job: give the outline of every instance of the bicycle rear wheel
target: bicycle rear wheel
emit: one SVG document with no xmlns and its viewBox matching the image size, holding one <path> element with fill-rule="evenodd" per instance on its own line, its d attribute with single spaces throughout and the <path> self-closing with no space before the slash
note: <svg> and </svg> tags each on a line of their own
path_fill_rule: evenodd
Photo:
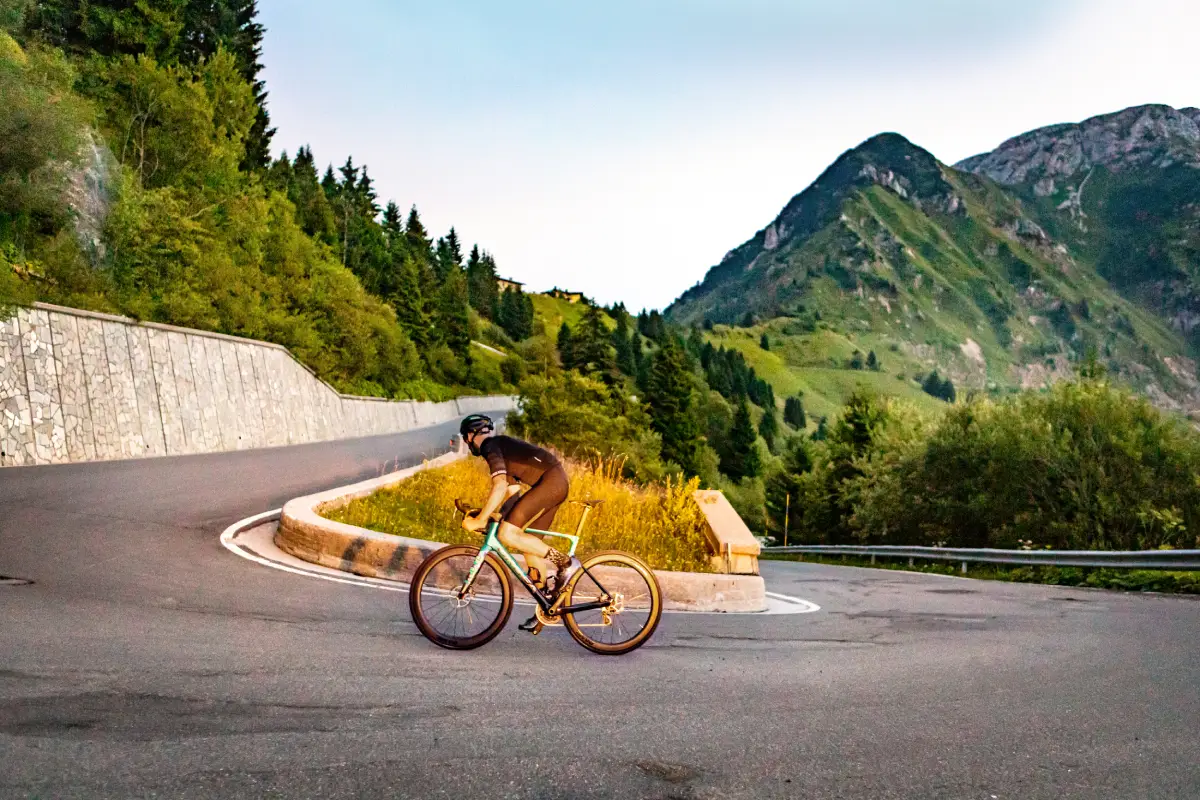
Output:
<svg viewBox="0 0 1200 800">
<path fill-rule="evenodd" d="M 570 634 L 579 644 L 596 653 L 614 655 L 628 653 L 645 643 L 653 633 L 661 619 L 663 604 L 661 587 L 649 566 L 638 557 L 619 551 L 608 551 L 595 554 L 586 559 L 564 589 L 566 595 L 563 606 L 609 601 L 606 608 L 562 614 L 563 622 Z"/>
<path fill-rule="evenodd" d="M 473 649 L 489 642 L 502 630 L 511 614 L 513 603 L 512 587 L 503 565 L 492 554 L 486 558 L 470 588 L 460 596 L 460 591 L 480 551 L 477 547 L 463 545 L 444 548 L 433 553 L 418 567 L 410 585 L 409 604 L 414 622 L 425 637 L 443 648 L 459 650 Z"/>
</svg>

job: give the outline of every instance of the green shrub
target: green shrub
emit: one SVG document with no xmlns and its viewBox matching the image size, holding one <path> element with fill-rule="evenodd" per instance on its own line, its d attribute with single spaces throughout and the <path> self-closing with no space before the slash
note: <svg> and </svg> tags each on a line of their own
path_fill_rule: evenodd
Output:
<svg viewBox="0 0 1200 800">
<path fill-rule="evenodd" d="M 507 417 L 512 434 L 554 447 L 568 456 L 584 460 L 599 458 L 608 461 L 624 459 L 623 471 L 626 476 L 645 481 L 661 478 L 665 471 L 660 456 L 661 443 L 658 435 L 650 430 L 648 417 L 642 406 L 597 379 L 583 376 L 573 370 L 550 377 L 530 376 L 520 386 L 519 410 Z"/>
<path fill-rule="evenodd" d="M 944 544 L 948 546 L 1020 547 L 1023 540 L 1058 549 L 1145 549 L 1194 546 L 1200 526 L 1200 439 L 1191 428 L 1153 408 L 1148 401 L 1098 380 L 1059 384 L 1045 393 L 1025 393 L 999 401 L 977 399 L 949 410 L 926 441 L 901 444 L 873 455 L 852 480 L 856 505 L 850 523 L 858 538 L 895 544 Z"/>
</svg>

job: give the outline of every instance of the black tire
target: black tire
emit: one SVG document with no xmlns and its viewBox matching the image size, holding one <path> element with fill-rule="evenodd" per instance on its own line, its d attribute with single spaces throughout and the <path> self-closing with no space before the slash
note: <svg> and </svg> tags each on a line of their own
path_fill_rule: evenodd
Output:
<svg viewBox="0 0 1200 800">
<path fill-rule="evenodd" d="M 638 594 L 622 598 L 629 606 L 623 611 L 610 617 L 611 623 L 604 623 L 604 614 L 600 610 L 562 614 L 563 622 L 569 633 L 579 644 L 595 653 L 610 655 L 620 655 L 633 651 L 650 639 L 660 621 L 663 610 L 662 590 L 652 570 L 642 559 L 622 551 L 606 551 L 591 555 L 582 562 L 583 567 L 574 574 L 564 589 L 564 606 L 598 600 L 604 590 L 626 594 L 632 586 Z M 606 637 L 588 633 L 594 630 L 607 632 Z M 630 635 L 624 638 L 623 623 L 629 626 Z"/>
<path fill-rule="evenodd" d="M 462 584 L 479 552 L 477 547 L 463 545 L 447 547 L 436 551 L 426 558 L 414 573 L 409 593 L 409 605 L 413 620 L 423 635 L 438 646 L 455 650 L 468 650 L 482 646 L 499 634 L 509 619 L 513 606 L 513 592 L 507 571 L 496 557 L 490 554 L 482 565 L 466 601 L 454 597 L 450 590 Z M 477 632 L 474 625 L 463 625 L 463 632 L 458 634 L 458 617 L 452 622 L 450 632 L 440 629 L 453 614 L 474 618 L 473 608 L 484 609 L 478 619 L 486 624 Z M 492 613 L 495 619 L 487 620 Z"/>
</svg>

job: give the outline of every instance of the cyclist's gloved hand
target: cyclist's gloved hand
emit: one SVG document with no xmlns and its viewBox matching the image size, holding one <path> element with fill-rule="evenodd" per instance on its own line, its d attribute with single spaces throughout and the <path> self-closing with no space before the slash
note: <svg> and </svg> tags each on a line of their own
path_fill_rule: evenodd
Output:
<svg viewBox="0 0 1200 800">
<path fill-rule="evenodd" d="M 478 533 L 484 529 L 488 521 L 477 514 L 475 515 L 465 515 L 461 525 L 466 530 Z"/>
</svg>

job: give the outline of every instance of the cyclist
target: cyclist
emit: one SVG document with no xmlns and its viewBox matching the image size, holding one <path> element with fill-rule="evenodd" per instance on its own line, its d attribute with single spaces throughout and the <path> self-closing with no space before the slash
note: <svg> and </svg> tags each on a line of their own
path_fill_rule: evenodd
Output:
<svg viewBox="0 0 1200 800">
<path fill-rule="evenodd" d="M 460 434 L 473 455 L 483 457 L 487 462 L 492 476 L 492 488 L 483 508 L 477 515 L 465 517 L 461 525 L 464 529 L 476 532 L 485 530 L 490 516 L 499 509 L 502 516 L 497 537 L 507 549 L 523 553 L 529 566 L 529 577 L 539 588 L 550 589 L 552 595 L 561 589 L 571 560 L 568 555 L 546 544 L 540 537 L 524 532 L 536 520 L 540 529 L 549 530 L 559 507 L 567 499 L 569 488 L 568 476 L 561 462 L 548 450 L 510 436 L 495 434 L 494 422 L 487 415 L 471 414 L 461 421 Z M 525 629 L 537 622 L 534 617 L 519 627 Z M 528 490 L 520 494 L 521 484 L 529 486 Z M 553 575 L 554 581 L 552 588 L 546 581 Z"/>
</svg>

